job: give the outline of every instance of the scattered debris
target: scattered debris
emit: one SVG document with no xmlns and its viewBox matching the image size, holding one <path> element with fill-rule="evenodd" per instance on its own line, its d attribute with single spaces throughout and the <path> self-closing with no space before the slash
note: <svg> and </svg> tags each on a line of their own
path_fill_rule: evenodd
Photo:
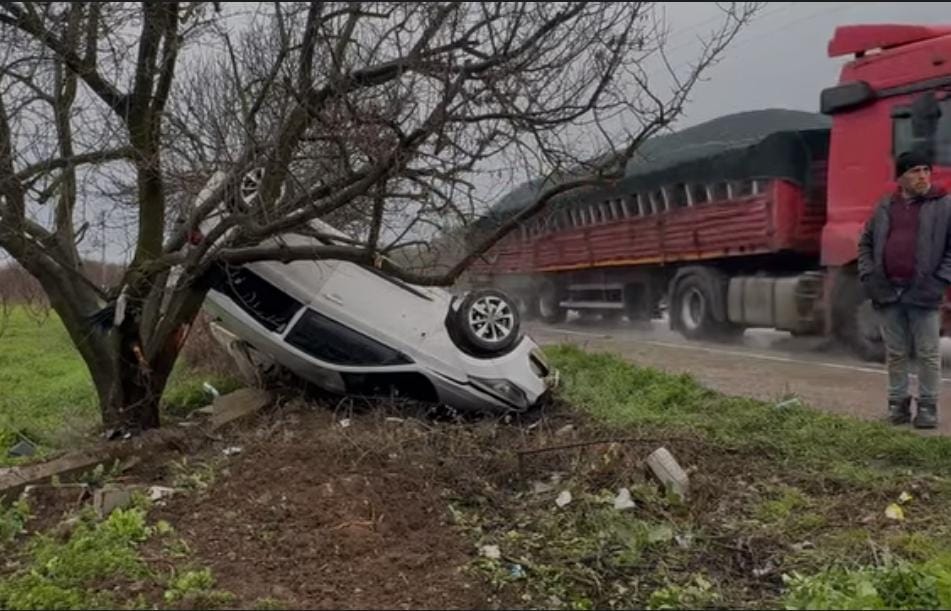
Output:
<svg viewBox="0 0 951 611">
<path fill-rule="evenodd" d="M 509 566 L 509 572 L 510 576 L 514 579 L 520 579 L 526 576 L 525 572 L 522 566 L 516 563 Z"/>
<path fill-rule="evenodd" d="M 100 517 L 105 517 L 118 508 L 122 508 L 130 504 L 132 501 L 134 493 L 141 490 L 139 486 L 131 487 L 107 486 L 94 491 L 93 504 L 94 509 Z"/>
<path fill-rule="evenodd" d="M 574 431 L 574 425 L 569 424 L 562 427 L 555 432 L 555 437 L 562 437 L 566 436 L 570 434 Z"/>
<path fill-rule="evenodd" d="M 904 511 L 901 506 L 896 503 L 892 503 L 886 508 L 885 512 L 885 516 L 889 519 L 897 521 L 901 521 L 905 520 Z"/>
<path fill-rule="evenodd" d="M 534 494 L 544 494 L 550 492 L 554 490 L 554 486 L 546 483 L 537 481 L 533 483 L 533 488 L 532 490 Z"/>
<path fill-rule="evenodd" d="M 387 417 L 384 422 L 396 424 L 401 424 L 405 422 L 405 419 L 396 417 Z"/>
<path fill-rule="evenodd" d="M 795 398 L 788 399 L 774 405 L 775 409 L 784 409 L 794 407 L 798 407 L 802 405 L 801 400 L 797 397 L 793 397 Z"/>
<path fill-rule="evenodd" d="M 204 382 L 202 387 L 204 391 L 208 394 L 214 399 L 220 397 L 220 392 L 212 385 L 208 381 Z"/>
<path fill-rule="evenodd" d="M 27 440 L 22 440 L 8 450 L 8 457 L 14 458 L 18 458 L 34 456 L 36 452 L 36 446 Z"/>
<path fill-rule="evenodd" d="M 480 554 L 487 558 L 496 560 L 501 558 L 501 552 L 499 546 L 495 545 L 484 545 L 480 550 Z"/>
<path fill-rule="evenodd" d="M 339 421 L 339 424 L 341 428 L 346 428 L 350 427 L 352 423 L 350 418 L 346 418 Z"/>
<path fill-rule="evenodd" d="M 614 509 L 621 510 L 632 509 L 636 507 L 636 505 L 632 499 L 630 491 L 628 488 L 621 488 L 617 496 L 614 501 Z"/>
<path fill-rule="evenodd" d="M 655 477 L 660 481 L 668 492 L 678 496 L 682 500 L 686 499 L 689 489 L 689 479 L 687 475 L 673 456 L 665 447 L 660 447 L 646 459 L 646 464 Z"/>
<path fill-rule="evenodd" d="M 899 497 L 898 501 L 900 504 L 904 504 L 909 502 L 913 499 L 912 495 L 907 492 L 908 491 L 903 491 Z"/>
<path fill-rule="evenodd" d="M 685 550 L 691 548 L 693 541 L 693 535 L 689 534 L 683 535 L 675 535 L 674 539 L 676 543 L 680 548 Z"/>
<path fill-rule="evenodd" d="M 90 469 L 113 459 L 113 455 L 109 452 L 81 452 L 67 455 L 51 461 L 10 469 L 0 473 L 0 500 L 11 500 L 20 494 L 27 485 L 44 483 L 54 476 L 61 478 Z"/>
<path fill-rule="evenodd" d="M 572 496 L 570 490 L 563 490 L 558 496 L 555 501 L 556 505 L 560 508 L 567 506 L 572 500 Z"/>
<path fill-rule="evenodd" d="M 761 578 L 766 576 L 775 572 L 776 568 L 771 560 L 768 560 L 764 566 L 759 568 L 753 568 L 752 575 L 756 578 Z"/>
<path fill-rule="evenodd" d="M 148 498 L 153 501 L 158 501 L 175 494 L 179 491 L 174 488 L 159 486 L 153 486 L 148 489 Z"/>
<path fill-rule="evenodd" d="M 226 425 L 251 415 L 261 410 L 271 404 L 273 400 L 272 394 L 262 389 L 245 388 L 216 398 L 213 405 L 214 409 L 210 419 L 210 426 L 212 431 L 216 431 Z"/>
<path fill-rule="evenodd" d="M 794 551 L 799 552 L 809 549 L 815 549 L 815 544 L 810 541 L 803 541 L 803 542 L 792 544 L 791 547 Z"/>
<path fill-rule="evenodd" d="M 233 456 L 239 454 L 243 451 L 243 448 L 239 446 L 230 446 L 232 447 L 225 448 L 222 452 L 223 455 L 228 457 Z"/>
</svg>

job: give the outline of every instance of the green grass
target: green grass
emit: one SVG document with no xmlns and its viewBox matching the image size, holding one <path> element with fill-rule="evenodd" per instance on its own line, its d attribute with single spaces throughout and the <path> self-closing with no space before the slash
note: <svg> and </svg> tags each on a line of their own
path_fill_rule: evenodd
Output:
<svg viewBox="0 0 951 611">
<path fill-rule="evenodd" d="M 951 499 L 951 437 L 925 437 L 881 423 L 832 414 L 800 404 L 781 408 L 775 403 L 725 396 L 705 388 L 688 375 L 674 375 L 630 364 L 616 355 L 588 353 L 572 345 L 546 348 L 550 360 L 562 373 L 561 398 L 623 436 L 633 430 L 659 438 L 678 436 L 753 459 L 758 465 L 739 475 L 752 484 L 732 489 L 701 514 L 660 508 L 671 519 L 675 532 L 699 532 L 697 550 L 670 548 L 658 555 L 644 557 L 685 567 L 670 572 L 670 585 L 659 587 L 644 573 L 639 586 L 656 589 L 618 602 L 656 608 L 699 607 L 719 604 L 721 592 L 727 605 L 780 606 L 791 609 L 900 608 L 947 608 L 951 601 L 951 525 L 946 508 Z M 731 562 L 714 560 L 723 549 L 702 544 L 705 537 L 713 541 L 740 541 L 750 533 L 758 537 L 759 554 L 771 549 L 784 583 L 779 593 L 773 585 L 753 595 L 735 585 L 735 576 L 719 573 L 712 586 L 692 573 L 700 563 L 717 574 Z M 887 504 L 920 485 L 922 493 L 909 496 L 906 520 L 892 523 L 882 517 Z M 576 533 L 563 524 L 558 529 L 543 529 L 538 538 L 558 543 L 552 532 Z M 658 508 L 657 502 L 642 498 L 638 502 L 641 514 Z M 539 519 L 517 516 L 508 520 L 544 524 Z M 577 592 L 567 591 L 564 600 L 579 600 Z M 591 541 L 592 537 L 582 533 L 573 541 Z M 532 593 L 538 600 L 553 589 Z M 552 562 L 553 571 L 571 564 Z M 810 544 L 792 552 L 792 545 Z M 601 598 L 598 604 L 617 602 Z"/>
<path fill-rule="evenodd" d="M 918 475 L 931 475 L 943 478 L 951 472 L 951 439 L 943 437 L 924 437 L 880 423 L 826 413 L 802 405 L 782 408 L 757 400 L 724 396 L 703 387 L 688 375 L 672 375 L 648 368 L 634 367 L 617 356 L 606 354 L 589 354 L 574 346 L 556 346 L 547 351 L 554 365 L 561 370 L 564 383 L 562 393 L 569 402 L 587 411 L 601 421 L 621 427 L 632 425 L 694 431 L 723 446 L 758 452 L 782 464 L 819 470 L 828 475 L 854 481 L 871 481 L 913 469 Z"/>
<path fill-rule="evenodd" d="M 233 606 L 234 594 L 213 589 L 216 581 L 210 569 L 197 566 L 178 556 L 173 557 L 171 545 L 175 544 L 175 530 L 166 522 L 148 523 L 149 500 L 138 496 L 130 508 L 114 510 L 106 519 L 101 519 L 88 507 L 75 515 L 76 525 L 66 537 L 38 533 L 23 544 L 21 553 L 9 556 L 0 576 L 0 609 L 156 608 L 140 592 L 151 584 L 151 590 L 164 589 L 163 602 L 182 608 L 210 609 Z M 143 544 L 153 541 L 153 553 L 161 543 L 162 555 L 168 557 L 160 570 L 150 564 L 142 552 Z"/>
<path fill-rule="evenodd" d="M 0 465 L 8 462 L 6 450 L 24 436 L 44 448 L 59 447 L 70 440 L 93 431 L 100 423 L 97 397 L 89 372 L 60 321 L 52 311 L 47 315 L 37 315 L 22 307 L 13 307 L 5 314 L 0 314 Z M 223 393 L 238 387 L 236 380 L 206 373 L 188 371 L 180 361 L 169 383 L 163 402 L 166 412 L 179 415 L 208 403 L 209 399 L 202 388 L 203 382 L 208 381 Z"/>
</svg>

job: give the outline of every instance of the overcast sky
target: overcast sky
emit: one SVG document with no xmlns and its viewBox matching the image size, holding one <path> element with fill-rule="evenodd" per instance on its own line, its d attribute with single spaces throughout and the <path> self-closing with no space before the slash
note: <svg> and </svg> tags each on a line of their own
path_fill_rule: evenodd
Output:
<svg viewBox="0 0 951 611">
<path fill-rule="evenodd" d="M 835 84 L 841 67 L 847 58 L 828 58 L 827 45 L 837 26 L 868 23 L 941 24 L 951 25 L 951 12 L 947 3 L 849 2 L 770 2 L 736 39 L 722 60 L 707 73 L 707 79 L 695 87 L 685 114 L 673 128 L 679 129 L 726 114 L 760 108 L 783 108 L 817 112 L 820 92 L 824 88 Z M 698 55 L 697 39 L 719 25 L 722 15 L 714 3 L 663 2 L 670 27 L 668 46 L 671 61 L 676 67 Z M 125 245 L 133 236 L 114 234 L 109 240 L 107 259 L 120 260 L 128 254 Z M 101 256 L 100 241 L 91 236 L 81 247 L 84 255 L 97 259 Z M 0 250 L 0 262 L 5 258 Z"/>
<path fill-rule="evenodd" d="M 946 2 L 927 3 L 921 2 L 769 2 L 751 25 L 739 34 L 722 61 L 708 72 L 708 80 L 695 88 L 685 115 L 678 127 L 685 127 L 720 115 L 747 110 L 775 107 L 817 112 L 820 92 L 823 88 L 835 84 L 841 67 L 848 58 L 828 58 L 827 45 L 838 25 L 885 23 L 927 25 L 951 25 L 951 9 Z M 690 41 L 710 27 L 717 10 L 712 3 L 680 3 L 667 3 L 668 17 L 672 25 L 669 43 L 672 48 L 681 47 L 680 53 L 690 55 Z"/>
</svg>

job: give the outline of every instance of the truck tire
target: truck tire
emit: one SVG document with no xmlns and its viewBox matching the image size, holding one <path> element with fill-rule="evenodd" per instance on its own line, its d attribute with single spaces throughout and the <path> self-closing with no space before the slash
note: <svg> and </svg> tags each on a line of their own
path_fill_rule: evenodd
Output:
<svg viewBox="0 0 951 611">
<path fill-rule="evenodd" d="M 677 283 L 670 310 L 670 318 L 676 318 L 676 328 L 686 337 L 693 340 L 708 339 L 725 341 L 735 339 L 743 334 L 744 328 L 728 322 L 717 320 L 714 310 L 713 297 L 710 293 L 711 284 L 698 274 L 689 274 Z"/>
<path fill-rule="evenodd" d="M 706 339 L 714 336 L 717 329 L 717 321 L 713 318 L 712 298 L 706 285 L 699 276 L 693 275 L 684 278 L 678 285 L 673 301 L 672 315 L 677 317 L 678 327 L 683 335 L 690 339 Z"/>
<path fill-rule="evenodd" d="M 561 300 L 561 294 L 554 282 L 546 282 L 542 287 L 538 294 L 536 303 L 539 317 L 543 322 L 550 324 L 557 324 L 565 321 L 567 314 L 567 310 L 560 305 Z"/>
<path fill-rule="evenodd" d="M 837 339 L 859 358 L 866 361 L 882 363 L 885 359 L 885 349 L 876 315 L 872 306 L 854 272 L 849 271 L 840 273 L 833 289 L 832 302 L 832 316 L 833 332 Z"/>
</svg>

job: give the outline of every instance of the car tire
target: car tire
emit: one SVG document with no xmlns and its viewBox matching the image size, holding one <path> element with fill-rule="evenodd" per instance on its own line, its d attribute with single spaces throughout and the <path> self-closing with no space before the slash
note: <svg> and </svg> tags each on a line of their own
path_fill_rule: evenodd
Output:
<svg viewBox="0 0 951 611">
<path fill-rule="evenodd" d="M 505 352 L 514 345 L 518 338 L 520 327 L 520 318 L 519 309 L 516 302 L 503 292 L 493 289 L 480 289 L 471 292 L 462 301 L 456 315 L 457 328 L 462 338 L 470 348 L 484 354 L 495 354 Z"/>
</svg>

